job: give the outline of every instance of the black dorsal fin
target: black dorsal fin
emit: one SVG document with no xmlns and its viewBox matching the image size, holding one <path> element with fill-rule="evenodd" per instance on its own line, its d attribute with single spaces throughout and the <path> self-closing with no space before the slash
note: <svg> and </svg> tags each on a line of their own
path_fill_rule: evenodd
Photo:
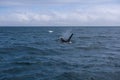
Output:
<svg viewBox="0 0 120 80">
<path fill-rule="evenodd" d="M 71 39 L 73 35 L 73 32 L 70 37 L 69 37 L 67 41 L 70 42 Z"/>
</svg>

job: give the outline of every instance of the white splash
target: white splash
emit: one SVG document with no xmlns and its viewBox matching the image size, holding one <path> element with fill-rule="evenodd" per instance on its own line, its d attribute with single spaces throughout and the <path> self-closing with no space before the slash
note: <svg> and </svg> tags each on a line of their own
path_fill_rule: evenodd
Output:
<svg viewBox="0 0 120 80">
<path fill-rule="evenodd" d="M 50 30 L 47 32 L 51 33 L 54 31 Z"/>
</svg>

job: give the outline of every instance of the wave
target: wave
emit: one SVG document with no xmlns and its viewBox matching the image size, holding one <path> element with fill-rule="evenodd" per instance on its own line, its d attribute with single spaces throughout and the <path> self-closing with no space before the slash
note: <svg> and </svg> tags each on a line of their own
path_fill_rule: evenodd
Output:
<svg viewBox="0 0 120 80">
<path fill-rule="evenodd" d="M 88 50 L 102 50 L 100 49 L 104 50 L 108 50 L 109 48 L 104 46 L 96 45 L 91 45 L 87 46 L 78 46 L 74 47 L 77 49 Z"/>
</svg>

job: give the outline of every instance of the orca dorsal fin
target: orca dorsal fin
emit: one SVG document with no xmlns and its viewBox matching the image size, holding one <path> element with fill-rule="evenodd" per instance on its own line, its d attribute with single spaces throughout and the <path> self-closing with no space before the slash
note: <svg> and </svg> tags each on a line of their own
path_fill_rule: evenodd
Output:
<svg viewBox="0 0 120 80">
<path fill-rule="evenodd" d="M 67 41 L 69 42 L 71 39 L 73 35 L 73 32 L 70 37 L 69 37 Z"/>
</svg>

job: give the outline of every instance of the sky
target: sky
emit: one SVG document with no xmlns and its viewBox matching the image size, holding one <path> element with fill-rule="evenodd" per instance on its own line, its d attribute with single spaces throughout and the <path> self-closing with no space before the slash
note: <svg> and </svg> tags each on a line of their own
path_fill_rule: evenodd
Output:
<svg viewBox="0 0 120 80">
<path fill-rule="evenodd" d="M 120 0 L 0 0 L 0 26 L 120 26 Z"/>
</svg>

